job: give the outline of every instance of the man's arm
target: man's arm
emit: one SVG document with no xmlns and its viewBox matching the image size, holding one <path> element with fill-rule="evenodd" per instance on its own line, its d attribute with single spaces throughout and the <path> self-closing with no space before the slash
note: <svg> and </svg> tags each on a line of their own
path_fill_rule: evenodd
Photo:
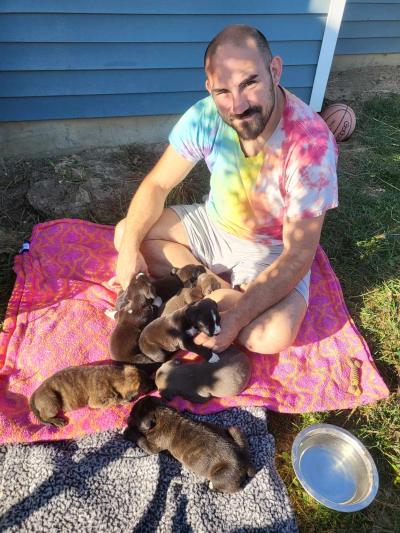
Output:
<svg viewBox="0 0 400 533">
<path fill-rule="evenodd" d="M 235 339 L 243 328 L 268 309 L 288 295 L 306 274 L 310 268 L 318 245 L 324 218 L 324 214 L 317 217 L 290 221 L 286 219 L 283 226 L 283 251 L 277 260 L 256 277 L 248 286 L 246 290 L 234 307 L 221 314 L 221 333 L 217 336 L 210 339 L 196 337 L 196 341 L 217 351 L 225 350 Z"/>
<path fill-rule="evenodd" d="M 306 274 L 311 266 L 319 241 L 323 223 L 324 215 L 318 217 L 291 221 L 285 220 L 283 227 L 283 251 L 279 258 L 259 275 L 254 281 L 250 283 L 235 309 L 236 318 L 241 329 L 262 313 L 288 295 Z"/>
<path fill-rule="evenodd" d="M 195 164 L 179 155 L 170 144 L 156 165 L 144 179 L 135 194 L 130 204 L 126 218 L 124 233 L 122 238 L 116 266 L 116 278 L 123 288 L 127 287 L 132 276 L 142 270 L 148 270 L 139 250 L 144 237 L 161 216 L 166 198 L 169 192 L 186 177 Z"/>
</svg>

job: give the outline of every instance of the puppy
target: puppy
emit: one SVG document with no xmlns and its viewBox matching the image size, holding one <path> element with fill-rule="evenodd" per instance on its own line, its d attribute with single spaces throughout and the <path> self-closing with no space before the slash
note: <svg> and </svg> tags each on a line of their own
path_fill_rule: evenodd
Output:
<svg viewBox="0 0 400 533">
<path fill-rule="evenodd" d="M 205 266 L 190 264 L 180 268 L 173 267 L 169 275 L 159 279 L 154 280 L 153 283 L 158 296 L 160 296 L 161 300 L 165 302 L 175 295 L 183 288 L 192 288 L 196 286 L 199 275 L 206 272 Z"/>
<path fill-rule="evenodd" d="M 149 396 L 138 401 L 134 407 L 128 419 L 128 426 L 124 433 L 125 438 L 134 442 L 148 454 L 155 454 L 166 450 L 185 467 L 194 473 L 209 480 L 209 487 L 219 492 L 233 493 L 240 490 L 243 486 L 247 477 L 254 477 L 255 470 L 250 461 L 248 446 L 246 438 L 236 426 L 225 429 L 209 424 L 194 421 L 185 417 L 173 409 L 164 405 L 160 399 Z"/>
<path fill-rule="evenodd" d="M 180 349 L 185 349 L 196 353 L 209 361 L 213 361 L 218 360 L 218 356 L 209 349 L 203 346 L 196 345 L 193 340 L 193 336 L 200 331 L 211 337 L 220 333 L 220 319 L 216 302 L 210 299 L 204 299 L 197 302 L 187 305 L 171 314 L 157 318 L 145 327 L 140 335 L 139 342 L 140 351 L 151 359 L 156 362 L 163 362 L 168 358 L 170 354 Z"/>
<path fill-rule="evenodd" d="M 113 319 L 117 319 L 117 313 L 122 310 L 130 309 L 134 305 L 135 295 L 138 290 L 146 290 L 145 285 L 151 286 L 152 293 L 156 290 L 144 273 L 139 273 L 132 278 L 130 283 L 125 290 L 120 290 L 117 296 L 115 304 L 114 309 L 107 309 L 105 312 L 106 316 Z M 159 296 L 155 294 L 153 300 L 153 304 L 157 309 L 162 304 L 162 300 Z M 137 284 L 137 280 L 140 276 L 144 276 L 146 281 L 142 283 L 142 286 Z"/>
<path fill-rule="evenodd" d="M 60 411 L 70 411 L 84 407 L 99 408 L 107 407 L 130 401 L 139 394 L 152 391 L 152 383 L 144 373 L 132 365 L 110 365 L 80 366 L 66 368 L 56 373 L 45 380 L 32 395 L 30 399 L 30 408 L 37 418 L 43 423 L 61 427 L 68 423 L 66 419 L 60 415 Z"/>
<path fill-rule="evenodd" d="M 200 288 L 202 292 L 203 296 L 206 296 L 212 293 L 212 292 L 221 288 L 221 285 L 218 279 L 213 275 L 206 272 L 199 275 L 198 277 L 196 286 Z"/>
<path fill-rule="evenodd" d="M 170 314 L 186 305 L 200 300 L 215 290 L 219 289 L 221 286 L 218 280 L 212 275 L 205 272 L 198 276 L 196 287 L 192 288 L 183 288 L 174 296 L 167 301 L 161 313 L 161 316 Z"/>
<path fill-rule="evenodd" d="M 224 351 L 218 354 L 220 359 L 218 362 L 211 364 L 207 362 L 193 363 L 186 363 L 177 359 L 165 362 L 156 372 L 155 382 L 162 398 L 169 401 L 175 396 L 180 396 L 192 402 L 200 403 L 209 401 L 213 397 L 232 397 L 238 395 L 247 387 L 251 374 L 251 364 L 247 355 L 232 345 Z"/>
<path fill-rule="evenodd" d="M 117 323 L 111 335 L 109 347 L 111 356 L 114 360 L 126 362 L 132 362 L 132 357 L 138 350 L 138 342 L 140 333 L 147 324 L 157 316 L 157 312 L 156 308 L 153 304 L 156 297 L 156 293 L 154 288 L 148 277 L 142 273 L 138 273 L 131 281 L 126 291 L 124 301 L 120 308 L 116 314 Z"/>
</svg>

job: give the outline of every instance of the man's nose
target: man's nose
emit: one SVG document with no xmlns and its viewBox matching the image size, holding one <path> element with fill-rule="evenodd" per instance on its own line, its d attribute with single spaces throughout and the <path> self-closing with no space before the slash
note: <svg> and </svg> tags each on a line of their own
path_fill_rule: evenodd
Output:
<svg viewBox="0 0 400 533">
<path fill-rule="evenodd" d="M 232 113 L 236 115 L 240 115 L 244 113 L 248 108 L 249 106 L 247 101 L 245 97 L 240 93 L 235 93 L 237 94 L 232 94 Z"/>
</svg>

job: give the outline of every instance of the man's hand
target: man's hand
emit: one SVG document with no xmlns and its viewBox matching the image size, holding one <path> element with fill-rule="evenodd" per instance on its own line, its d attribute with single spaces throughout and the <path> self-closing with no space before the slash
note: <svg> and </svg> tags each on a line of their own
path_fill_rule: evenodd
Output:
<svg viewBox="0 0 400 533">
<path fill-rule="evenodd" d="M 220 313 L 221 321 L 221 331 L 217 336 L 209 337 L 203 333 L 199 333 L 194 339 L 195 344 L 202 345 L 213 350 L 213 351 L 220 352 L 228 348 L 234 341 L 238 335 L 240 330 L 238 330 L 237 319 L 234 315 L 233 311 L 229 310 Z"/>
<path fill-rule="evenodd" d="M 143 256 L 139 251 L 134 254 L 130 254 L 126 253 L 122 248 L 118 256 L 116 270 L 116 275 L 114 279 L 114 285 L 120 285 L 123 290 L 127 288 L 133 276 L 141 271 L 148 275 L 148 268 Z"/>
</svg>

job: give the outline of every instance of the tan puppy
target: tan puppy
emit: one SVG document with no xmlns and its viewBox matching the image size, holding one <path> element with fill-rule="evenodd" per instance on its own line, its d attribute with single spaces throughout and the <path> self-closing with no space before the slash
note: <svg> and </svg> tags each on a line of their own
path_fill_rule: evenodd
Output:
<svg viewBox="0 0 400 533">
<path fill-rule="evenodd" d="M 208 295 L 215 290 L 222 288 L 219 282 L 212 274 L 202 273 L 198 278 L 196 287 L 192 288 L 183 288 L 174 296 L 167 301 L 161 314 L 161 317 L 172 313 L 188 304 L 201 300 L 204 297 Z"/>
<path fill-rule="evenodd" d="M 207 362 L 187 363 L 177 359 L 165 362 L 157 371 L 155 381 L 162 398 L 169 401 L 176 396 L 180 396 L 192 402 L 206 402 L 213 397 L 232 397 L 238 395 L 247 387 L 251 374 L 251 364 L 247 355 L 236 347 L 232 346 L 218 354 L 220 360 L 211 364 Z"/>
<path fill-rule="evenodd" d="M 209 480 L 209 485 L 213 490 L 229 493 L 236 492 L 242 488 L 247 478 L 256 475 L 250 460 L 247 441 L 245 437 L 237 427 L 231 427 L 227 429 L 220 428 L 214 425 L 197 422 L 185 417 L 175 410 L 163 404 L 160 399 L 152 397 L 145 397 L 136 403 L 128 419 L 128 427 L 124 433 L 124 437 L 134 442 L 148 454 L 155 454 L 165 450 L 192 472 Z"/>
<path fill-rule="evenodd" d="M 69 411 L 88 406 L 92 408 L 103 408 L 130 401 L 139 394 L 152 391 L 152 384 L 144 372 L 131 365 L 104 364 L 106 365 L 81 366 L 69 367 L 56 373 L 44 381 L 32 395 L 30 399 L 30 408 L 37 418 L 43 423 L 61 427 L 68 423 L 66 419 L 60 415 L 60 411 Z"/>
<path fill-rule="evenodd" d="M 180 268 L 172 267 L 170 274 L 162 278 L 157 279 L 152 282 L 158 295 L 164 303 L 176 294 L 183 288 L 192 288 L 196 286 L 199 275 L 206 272 L 205 267 L 201 265 L 190 264 Z"/>
<path fill-rule="evenodd" d="M 196 286 L 200 288 L 202 292 L 203 296 L 206 296 L 212 293 L 212 292 L 221 288 L 221 285 L 218 279 L 214 275 L 207 273 L 203 273 L 198 276 L 197 282 Z"/>
<path fill-rule="evenodd" d="M 157 310 L 153 304 L 156 297 L 156 293 L 152 284 L 146 275 L 140 273 L 133 278 L 125 292 L 124 300 L 116 314 L 117 323 L 111 335 L 110 342 L 110 352 L 113 359 L 119 361 L 132 363 L 133 356 L 138 350 L 138 343 L 140 334 L 144 327 L 157 316 Z"/>
</svg>

